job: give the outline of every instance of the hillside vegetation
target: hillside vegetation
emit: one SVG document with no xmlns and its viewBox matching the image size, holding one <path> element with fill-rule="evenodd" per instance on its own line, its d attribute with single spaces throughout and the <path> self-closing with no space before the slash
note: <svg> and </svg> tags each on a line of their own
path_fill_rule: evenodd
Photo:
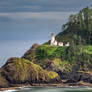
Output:
<svg viewBox="0 0 92 92">
<path fill-rule="evenodd" d="M 62 32 L 57 35 L 56 34 L 56 39 L 59 41 L 67 42 L 68 41 L 72 43 L 75 43 L 77 45 L 82 44 L 86 45 L 84 44 L 92 44 L 92 8 L 91 7 L 87 7 L 83 9 L 77 14 L 73 15 L 72 14 L 69 18 L 69 21 L 65 24 L 64 24 L 62 28 L 63 32 Z"/>
</svg>

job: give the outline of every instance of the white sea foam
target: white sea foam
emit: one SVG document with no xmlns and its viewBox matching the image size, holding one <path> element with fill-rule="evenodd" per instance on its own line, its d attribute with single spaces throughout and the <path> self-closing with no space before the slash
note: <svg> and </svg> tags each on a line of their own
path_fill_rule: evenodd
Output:
<svg viewBox="0 0 92 92">
<path fill-rule="evenodd" d="M 5 91 L 0 91 L 1 92 L 10 92 L 19 91 L 17 90 L 3 90 Z"/>
<path fill-rule="evenodd" d="M 32 92 L 72 92 L 70 91 L 76 92 L 74 91 L 79 92 L 79 91 L 86 92 L 87 91 L 88 92 L 92 90 L 92 88 L 90 87 L 74 87 L 70 86 L 72 87 L 20 87 L 18 91 L 18 89 L 14 90 L 10 90 L 0 91 L 1 92 L 18 92 L 16 91 L 20 92 L 24 91 L 22 92 L 29 92 L 29 90 Z M 32 89 L 33 89 L 33 90 L 32 91 Z"/>
<path fill-rule="evenodd" d="M 31 89 L 32 88 L 25 86 L 21 86 L 23 87 L 18 87 L 17 89 L 9 90 L 0 91 L 1 92 L 13 92 L 21 90 Z"/>
</svg>

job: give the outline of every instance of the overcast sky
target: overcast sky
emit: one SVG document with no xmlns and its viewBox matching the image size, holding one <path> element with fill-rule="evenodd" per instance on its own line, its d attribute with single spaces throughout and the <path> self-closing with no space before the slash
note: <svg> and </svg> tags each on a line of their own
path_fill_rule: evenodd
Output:
<svg viewBox="0 0 92 92">
<path fill-rule="evenodd" d="M 74 14 L 78 12 L 80 10 L 87 6 L 91 5 L 92 0 L 0 0 L 0 67 L 9 57 L 14 56 L 22 56 L 25 51 L 34 43 L 42 43 L 49 40 L 51 32 L 55 32 L 56 34 L 60 32 L 62 24 L 66 23 L 68 21 L 68 17 L 72 14 Z"/>
</svg>

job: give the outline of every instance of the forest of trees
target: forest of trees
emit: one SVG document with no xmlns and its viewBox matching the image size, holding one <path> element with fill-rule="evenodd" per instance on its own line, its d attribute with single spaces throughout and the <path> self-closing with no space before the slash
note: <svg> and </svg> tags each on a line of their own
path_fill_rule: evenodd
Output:
<svg viewBox="0 0 92 92">
<path fill-rule="evenodd" d="M 91 7 L 87 7 L 83 9 L 79 12 L 79 13 L 75 15 L 71 15 L 69 18 L 69 21 L 65 24 L 62 26 L 63 32 L 61 33 L 62 37 L 64 35 L 70 34 L 73 34 L 72 37 L 73 38 L 69 37 L 73 40 L 71 41 L 77 44 L 92 44 L 92 8 Z M 60 38 L 59 36 L 58 38 L 59 34 L 56 36 L 58 41 L 59 37 Z"/>
</svg>

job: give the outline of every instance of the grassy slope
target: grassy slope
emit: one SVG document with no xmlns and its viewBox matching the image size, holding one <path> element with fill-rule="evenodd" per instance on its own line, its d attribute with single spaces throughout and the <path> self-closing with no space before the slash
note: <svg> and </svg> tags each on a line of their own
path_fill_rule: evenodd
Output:
<svg viewBox="0 0 92 92">
<path fill-rule="evenodd" d="M 92 46 L 88 45 L 90 46 L 84 46 L 84 51 L 83 52 L 87 53 L 91 55 L 92 55 Z"/>
</svg>

